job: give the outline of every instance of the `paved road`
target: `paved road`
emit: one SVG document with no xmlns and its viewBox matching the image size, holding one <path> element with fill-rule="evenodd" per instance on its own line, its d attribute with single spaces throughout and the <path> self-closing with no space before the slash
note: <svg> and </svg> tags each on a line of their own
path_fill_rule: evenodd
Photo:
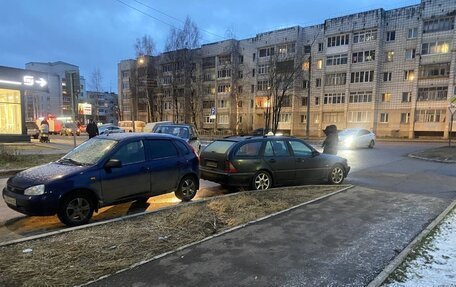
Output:
<svg viewBox="0 0 456 287">
<path fill-rule="evenodd" d="M 407 158 L 406 153 L 438 145 L 439 144 L 382 143 L 374 150 L 344 151 L 340 153 L 347 157 L 353 169 L 347 182 L 360 186 L 353 189 L 321 201 L 224 235 L 176 253 L 98 282 L 93 286 L 365 286 L 431 221 L 456 198 L 456 165 L 428 162 Z"/>
</svg>

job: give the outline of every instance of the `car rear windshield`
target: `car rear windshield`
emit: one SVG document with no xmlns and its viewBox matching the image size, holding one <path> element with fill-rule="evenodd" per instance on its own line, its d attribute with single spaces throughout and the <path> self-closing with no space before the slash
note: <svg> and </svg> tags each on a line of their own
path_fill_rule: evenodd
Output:
<svg viewBox="0 0 456 287">
<path fill-rule="evenodd" d="M 231 141 L 226 141 L 218 140 L 220 141 L 215 141 L 207 146 L 204 150 L 204 152 L 212 152 L 224 154 L 235 142 Z"/>
</svg>

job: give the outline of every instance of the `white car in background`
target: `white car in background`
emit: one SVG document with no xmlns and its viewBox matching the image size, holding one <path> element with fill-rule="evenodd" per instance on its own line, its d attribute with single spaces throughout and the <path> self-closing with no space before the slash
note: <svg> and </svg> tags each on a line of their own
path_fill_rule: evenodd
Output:
<svg viewBox="0 0 456 287">
<path fill-rule="evenodd" d="M 126 132 L 122 129 L 114 125 L 108 124 L 104 124 L 106 125 L 102 125 L 98 126 L 99 133 L 100 135 L 114 133 L 122 133 Z"/>
<path fill-rule="evenodd" d="M 349 128 L 351 129 L 346 129 L 340 132 L 339 133 L 339 146 L 343 148 L 355 148 L 364 147 L 373 148 L 376 142 L 376 138 L 375 134 L 370 131 L 366 129 L 358 128 Z"/>
</svg>

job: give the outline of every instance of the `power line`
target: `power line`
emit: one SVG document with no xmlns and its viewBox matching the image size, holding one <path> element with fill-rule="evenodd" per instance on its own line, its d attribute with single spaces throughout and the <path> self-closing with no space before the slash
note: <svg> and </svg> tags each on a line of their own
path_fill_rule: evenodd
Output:
<svg viewBox="0 0 456 287">
<path fill-rule="evenodd" d="M 141 5 L 157 12 L 161 14 L 177 21 L 182 23 L 186 23 L 180 19 L 177 18 L 159 10 L 141 2 L 137 0 L 133 0 L 137 3 Z M 211 35 L 214 36 L 219 37 L 217 38 L 225 39 L 226 37 L 221 36 L 204 29 L 202 29 L 200 28 L 201 31 Z"/>
</svg>

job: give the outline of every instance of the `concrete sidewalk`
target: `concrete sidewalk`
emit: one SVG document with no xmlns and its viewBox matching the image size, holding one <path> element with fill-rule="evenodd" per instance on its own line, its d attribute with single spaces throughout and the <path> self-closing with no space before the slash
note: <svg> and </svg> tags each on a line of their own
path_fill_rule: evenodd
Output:
<svg viewBox="0 0 456 287">
<path fill-rule="evenodd" d="M 452 199 L 408 193 L 388 192 L 357 187 L 316 203 L 311 204 L 248 226 L 244 228 L 196 245 L 94 283 L 89 286 L 365 286 L 430 222 L 437 216 L 451 203 Z"/>
</svg>

